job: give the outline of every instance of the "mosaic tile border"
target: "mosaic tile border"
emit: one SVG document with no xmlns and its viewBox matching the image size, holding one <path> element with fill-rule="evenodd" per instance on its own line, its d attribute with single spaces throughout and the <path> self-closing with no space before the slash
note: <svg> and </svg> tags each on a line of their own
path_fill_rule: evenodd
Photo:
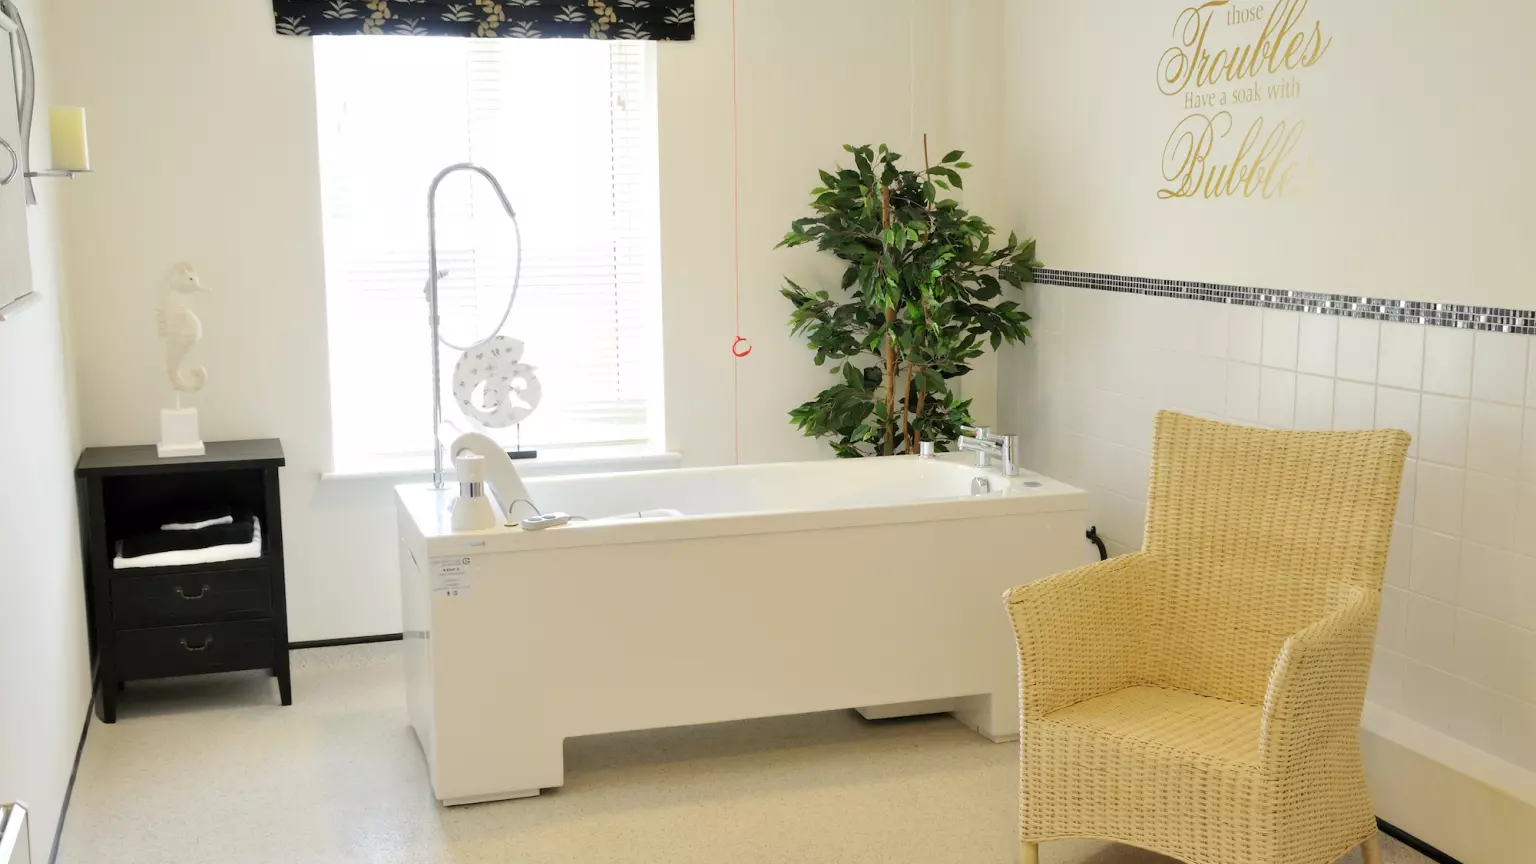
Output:
<svg viewBox="0 0 1536 864">
<path fill-rule="evenodd" d="M 1306 313 L 1494 332 L 1536 335 L 1536 311 L 1388 299 L 1311 292 L 1262 289 L 1210 283 L 1103 274 L 1038 267 L 1034 272 L 1035 283 L 1284 310 Z"/>
</svg>

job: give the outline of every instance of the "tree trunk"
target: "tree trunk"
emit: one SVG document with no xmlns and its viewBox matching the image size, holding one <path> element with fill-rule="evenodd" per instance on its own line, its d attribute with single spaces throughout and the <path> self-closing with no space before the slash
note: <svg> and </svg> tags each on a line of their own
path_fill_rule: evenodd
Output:
<svg viewBox="0 0 1536 864">
<path fill-rule="evenodd" d="M 915 450 L 912 432 L 912 419 L 909 409 L 908 400 L 910 399 L 913 369 L 910 360 L 905 367 L 905 381 L 902 396 L 903 409 L 902 414 L 903 429 L 902 436 L 905 448 L 904 452 L 910 455 Z"/>
<path fill-rule="evenodd" d="M 893 437 L 895 422 L 895 402 L 896 354 L 894 336 L 891 331 L 897 317 L 894 300 L 885 314 L 888 329 L 885 341 L 885 370 L 887 417 L 885 427 L 883 456 L 894 455 Z M 886 187 L 882 189 L 882 228 L 888 230 L 892 227 L 893 219 L 890 188 Z"/>
</svg>

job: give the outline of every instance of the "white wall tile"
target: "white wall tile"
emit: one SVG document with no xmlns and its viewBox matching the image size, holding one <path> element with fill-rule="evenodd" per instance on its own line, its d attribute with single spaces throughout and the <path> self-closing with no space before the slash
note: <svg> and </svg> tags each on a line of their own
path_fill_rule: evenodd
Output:
<svg viewBox="0 0 1536 864">
<path fill-rule="evenodd" d="M 1338 377 L 1350 380 L 1369 383 L 1376 383 L 1381 329 L 1381 323 L 1376 321 L 1345 318 L 1339 322 L 1337 373 Z"/>
<path fill-rule="evenodd" d="M 1119 445 L 1108 445 L 1104 452 L 1105 487 L 1134 500 L 1146 500 L 1149 482 L 1150 458 L 1147 453 Z"/>
<path fill-rule="evenodd" d="M 1165 380 L 1164 367 L 1168 352 L 1138 348 L 1125 342 L 1103 346 L 1101 357 L 1103 376 L 1100 386 L 1113 392 L 1156 399 Z"/>
<path fill-rule="evenodd" d="M 1262 362 L 1264 366 L 1281 369 L 1296 370 L 1297 364 L 1301 313 L 1266 308 L 1263 313 Z"/>
<path fill-rule="evenodd" d="M 1465 472 L 1460 469 L 1420 461 L 1419 465 L 1414 505 L 1415 525 L 1448 535 L 1459 534 L 1461 527 L 1465 481 Z"/>
<path fill-rule="evenodd" d="M 1456 603 L 1458 590 L 1458 572 L 1460 565 L 1461 541 L 1455 537 L 1430 531 L 1421 528 L 1414 531 L 1410 583 L 1411 590 L 1417 594 L 1451 604 Z"/>
<path fill-rule="evenodd" d="M 1518 497 L 1518 481 L 1477 472 L 1468 472 L 1466 479 L 1461 536 L 1467 540 L 1503 549 L 1512 548 Z"/>
<path fill-rule="evenodd" d="M 1044 473 L 1069 484 L 1081 486 L 1087 483 L 1082 468 L 1087 437 L 1075 432 L 1062 429 L 1047 429 L 1043 439 Z"/>
<path fill-rule="evenodd" d="M 1528 556 L 1536 556 L 1536 484 L 1521 481 L 1518 490 L 1513 544 L 1514 550 Z"/>
<path fill-rule="evenodd" d="M 1326 431 L 1333 429 L 1334 394 L 1335 382 L 1334 378 L 1302 374 L 1297 376 L 1295 404 L 1295 428 L 1301 430 Z M 1309 317 L 1324 317 L 1315 315 Z"/>
<path fill-rule="evenodd" d="M 1529 481 L 1536 482 L 1536 409 L 1526 409 L 1523 416 L 1522 433 L 1522 479 Z"/>
<path fill-rule="evenodd" d="M 1389 322 L 1381 324 L 1378 383 L 1387 386 L 1417 391 L 1422 387 L 1425 337 L 1424 331 L 1428 328 L 1421 325 Z"/>
<path fill-rule="evenodd" d="M 1368 700 L 1394 711 L 1403 712 L 1406 707 L 1404 700 L 1405 681 L 1414 662 L 1398 651 L 1378 647 L 1375 652 L 1368 687 Z"/>
<path fill-rule="evenodd" d="M 1245 363 L 1229 362 L 1226 379 L 1226 415 L 1236 422 L 1249 423 L 1257 423 L 1259 418 L 1261 375 L 1260 367 Z"/>
<path fill-rule="evenodd" d="M 1067 387 L 1067 338 L 1059 333 L 1045 333 L 1036 335 L 1031 341 L 1036 353 L 1038 383 L 1043 388 L 1042 393 L 1056 392 Z"/>
<path fill-rule="evenodd" d="M 1404 590 L 1410 586 L 1410 582 L 1413 530 L 1411 526 L 1399 523 L 1394 525 L 1390 544 L 1385 578 L 1386 584 Z"/>
<path fill-rule="evenodd" d="M 1522 451 L 1522 430 L 1525 410 L 1517 406 L 1473 401 L 1470 412 L 1467 466 L 1471 469 L 1509 478 L 1518 478 L 1523 474 Z"/>
<path fill-rule="evenodd" d="M 1510 676 L 1512 688 L 1510 694 L 1527 702 L 1536 703 L 1536 632 L 1517 628 L 1510 630 L 1511 646 L 1511 659 Z"/>
<path fill-rule="evenodd" d="M 1300 372 L 1331 377 L 1336 375 L 1340 318 L 1330 315 L 1304 314 L 1300 322 L 1297 368 Z"/>
<path fill-rule="evenodd" d="M 1396 524 L 1411 525 L 1415 522 L 1416 504 L 1416 491 L 1418 475 L 1417 460 L 1405 460 L 1404 472 L 1401 478 L 1398 504 L 1394 518 Z"/>
<path fill-rule="evenodd" d="M 1536 351 L 1528 351 L 1529 357 L 1528 362 L 1526 379 L 1525 404 L 1530 407 L 1536 407 Z"/>
<path fill-rule="evenodd" d="M 1475 335 L 1474 331 L 1434 326 L 1424 327 L 1426 340 L 1424 354 L 1423 387 L 1424 392 L 1467 398 L 1471 395 Z"/>
<path fill-rule="evenodd" d="M 1112 402 L 1113 427 L 1107 437 L 1112 442 L 1143 451 L 1150 451 L 1155 416 L 1159 406 L 1153 399 L 1134 395 L 1123 395 Z"/>
<path fill-rule="evenodd" d="M 1228 305 L 1206 302 L 1194 302 L 1189 317 L 1190 337 L 1189 349 L 1196 353 L 1213 358 L 1226 358 L 1229 336 Z"/>
<path fill-rule="evenodd" d="M 1450 669 L 1453 659 L 1455 618 L 1456 611 L 1453 606 L 1433 599 L 1416 595 L 1410 595 L 1409 602 L 1407 639 L 1409 656 L 1441 669 Z"/>
<path fill-rule="evenodd" d="M 1401 708 L 1392 708 L 1391 706 L 1401 704 L 1401 680 L 1389 674 L 1386 665 L 1378 661 L 1372 663 L 1366 687 L 1366 701 L 1372 704 L 1387 707 L 1391 710 L 1400 712 Z M 1378 645 L 1378 651 L 1382 650 Z"/>
<path fill-rule="evenodd" d="M 1410 595 L 1407 591 L 1387 585 L 1383 590 L 1381 612 L 1378 633 L 1378 644 L 1398 652 L 1406 650 L 1407 630 L 1407 613 Z"/>
<path fill-rule="evenodd" d="M 1111 466 L 1111 451 L 1117 449 L 1126 449 L 1101 438 L 1086 436 L 1081 440 L 1082 456 L 1082 476 L 1084 481 L 1097 488 L 1114 490 L 1114 477 Z"/>
<path fill-rule="evenodd" d="M 1462 546 L 1456 601 L 1458 606 L 1486 615 L 1501 618 L 1507 615 L 1511 595 L 1510 588 L 1517 558 L 1514 553 L 1473 542 L 1464 542 Z"/>
<path fill-rule="evenodd" d="M 1422 662 L 1416 662 L 1410 658 L 1404 682 L 1404 701 L 1405 711 L 1422 723 L 1446 733 L 1451 734 L 1454 701 L 1457 696 L 1456 679 L 1448 673 Z"/>
<path fill-rule="evenodd" d="M 1228 332 L 1227 355 L 1229 359 L 1252 364 L 1260 364 L 1262 357 L 1263 325 L 1263 309 L 1243 306 L 1229 306 L 1228 311 Z"/>
<path fill-rule="evenodd" d="M 1296 398 L 1296 373 L 1267 367 L 1262 370 L 1260 395 L 1259 424 L 1278 429 L 1294 429 Z"/>
<path fill-rule="evenodd" d="M 1511 700 L 1505 703 L 1505 713 L 1502 728 L 1501 751 L 1500 755 L 1529 770 L 1536 771 L 1536 705 L 1526 702 Z"/>
<path fill-rule="evenodd" d="M 1035 294 L 1036 320 L 1030 324 L 1031 329 L 1047 333 L 1064 334 L 1066 330 L 1066 294 L 1074 289 L 1059 286 L 1045 285 L 1035 285 L 1029 292 Z"/>
<path fill-rule="evenodd" d="M 1510 601 L 1504 609 L 1501 617 L 1526 630 L 1536 633 L 1536 559 L 1517 554 L 1513 559 L 1510 574 L 1509 593 Z M 1532 663 L 1532 673 L 1536 675 L 1536 662 Z"/>
<path fill-rule="evenodd" d="M 1503 714 L 1501 697 L 1492 690 L 1472 682 L 1459 679 L 1453 684 L 1453 700 L 1450 705 L 1452 713 L 1450 731 L 1453 736 L 1491 754 L 1501 747 L 1501 735 Z"/>
<path fill-rule="evenodd" d="M 1166 403 L 1181 410 L 1220 417 L 1226 412 L 1227 360 L 1190 353 L 1175 353 L 1168 358 L 1166 385 L 1163 389 Z"/>
<path fill-rule="evenodd" d="M 1423 395 L 1420 425 L 1420 441 L 1418 449 L 1418 459 L 1459 467 L 1466 467 L 1470 406 L 1468 400 L 1427 394 Z"/>
<path fill-rule="evenodd" d="M 1124 496 L 1106 491 L 1100 498 L 1100 517 L 1097 523 L 1102 536 L 1130 549 L 1141 549 L 1143 544 L 1145 513 L 1145 500 L 1133 500 Z"/>
<path fill-rule="evenodd" d="M 1115 421 L 1113 401 L 1118 398 L 1117 394 L 1093 387 L 1075 391 L 1081 395 L 1080 424 L 1077 428 L 1068 427 L 1074 431 L 1090 437 L 1106 439 L 1112 428 Z"/>
<path fill-rule="evenodd" d="M 1416 458 L 1419 448 L 1419 439 L 1421 404 L 1421 395 L 1415 391 L 1378 387 L 1376 397 L 1376 418 L 1375 429 L 1398 429 L 1408 432 L 1412 439 L 1408 456 Z"/>
<path fill-rule="evenodd" d="M 1476 337 L 1472 396 L 1476 399 L 1517 405 L 1523 402 L 1527 371 L 1529 336 L 1487 332 L 1478 332 Z"/>
<path fill-rule="evenodd" d="M 1373 385 L 1338 379 L 1335 383 L 1335 392 L 1333 428 L 1341 431 L 1375 429 L 1376 389 Z"/>
<path fill-rule="evenodd" d="M 1509 695 L 1514 695 L 1516 631 L 1507 624 L 1490 617 L 1466 610 L 1457 610 L 1456 615 L 1453 666 L 1449 671 L 1469 680 Z"/>
</svg>

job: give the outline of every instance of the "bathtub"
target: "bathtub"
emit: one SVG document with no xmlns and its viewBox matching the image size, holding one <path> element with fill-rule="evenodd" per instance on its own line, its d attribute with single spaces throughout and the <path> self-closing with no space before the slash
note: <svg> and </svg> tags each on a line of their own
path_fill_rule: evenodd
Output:
<svg viewBox="0 0 1536 864">
<path fill-rule="evenodd" d="M 528 480 L 528 495 L 541 509 L 597 518 L 670 507 L 684 517 L 584 523 L 533 533 L 514 528 L 454 534 L 446 511 L 455 492 L 408 485 L 397 489 L 408 711 L 438 799 L 448 805 L 533 796 L 563 784 L 563 741 L 577 736 L 844 709 L 875 718 L 946 711 L 994 742 L 1018 736 L 1016 651 L 1001 599 L 1005 589 L 1086 563 L 1087 493 L 1039 475 L 1006 478 L 956 454 L 935 460 L 896 458 L 664 471 Z M 992 493 L 972 495 L 974 479 L 988 480 Z"/>
</svg>

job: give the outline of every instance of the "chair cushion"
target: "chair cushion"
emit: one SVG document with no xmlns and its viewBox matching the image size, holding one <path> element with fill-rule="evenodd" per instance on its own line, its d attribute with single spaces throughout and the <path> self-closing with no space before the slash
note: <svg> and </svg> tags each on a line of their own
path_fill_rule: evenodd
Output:
<svg viewBox="0 0 1536 864">
<path fill-rule="evenodd" d="M 1057 727 L 1071 737 L 1099 738 L 1129 748 L 1165 751 L 1165 756 L 1177 753 L 1188 759 L 1221 763 L 1233 767 L 1258 767 L 1261 708 L 1182 691 L 1149 686 L 1133 686 L 1053 712 L 1036 722 Z"/>
</svg>

